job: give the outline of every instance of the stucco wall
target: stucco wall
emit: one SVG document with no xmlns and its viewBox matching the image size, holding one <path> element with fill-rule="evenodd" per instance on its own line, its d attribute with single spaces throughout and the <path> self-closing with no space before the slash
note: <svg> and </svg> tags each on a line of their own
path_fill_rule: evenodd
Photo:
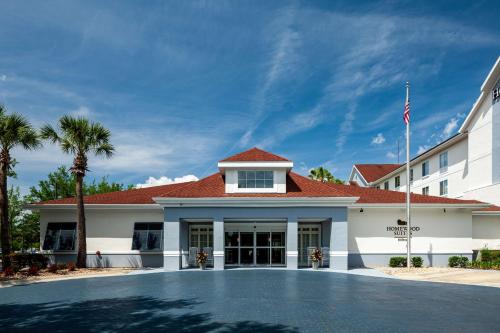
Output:
<svg viewBox="0 0 500 333">
<path fill-rule="evenodd" d="M 441 209 L 413 209 L 412 214 L 412 227 L 419 227 L 419 231 L 413 232 L 412 245 L 412 253 L 424 256 L 425 265 L 434 265 L 432 256 L 447 257 L 454 254 L 472 255 L 472 219 L 470 210 L 456 209 L 447 209 L 446 213 Z M 349 209 L 349 255 L 369 255 L 379 259 L 369 262 L 373 265 L 387 265 L 389 256 L 406 254 L 406 242 L 395 239 L 393 231 L 388 231 L 386 227 L 397 227 L 397 219 L 405 220 L 405 210 L 400 208 L 387 209 L 375 208 L 364 208 L 362 213 L 359 209 Z M 440 266 L 444 260 L 440 259 Z"/>
<path fill-rule="evenodd" d="M 479 250 L 483 248 L 495 249 L 500 250 L 500 216 L 494 216 L 474 215 L 472 219 L 472 227 L 473 225 L 472 233 L 473 239 L 472 241 L 474 250 Z"/>
<path fill-rule="evenodd" d="M 152 210 L 138 209 L 140 210 L 122 209 L 103 210 L 87 209 L 86 213 L 87 243 L 88 264 L 92 266 L 102 265 L 119 267 L 124 266 L 161 266 L 163 256 L 162 252 L 154 253 L 132 250 L 132 240 L 134 227 L 134 223 L 139 222 L 163 222 L 163 210 L 160 208 Z M 57 210 L 42 210 L 40 222 L 40 241 L 43 245 L 48 222 L 76 222 L 76 215 L 75 210 Z M 75 251 L 62 253 L 58 254 L 57 261 L 74 261 L 77 246 L 75 244 Z M 95 255 L 96 251 L 100 251 L 103 257 L 101 261 L 96 261 Z M 157 259 L 152 257 L 157 255 Z"/>
</svg>

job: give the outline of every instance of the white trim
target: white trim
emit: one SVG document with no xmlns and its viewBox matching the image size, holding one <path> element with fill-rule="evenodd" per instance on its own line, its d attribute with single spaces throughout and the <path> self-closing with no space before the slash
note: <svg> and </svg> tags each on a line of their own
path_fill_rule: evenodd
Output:
<svg viewBox="0 0 500 333">
<path fill-rule="evenodd" d="M 415 208 L 465 208 L 472 209 L 483 208 L 487 208 L 491 206 L 491 204 L 484 203 L 470 204 L 462 203 L 450 204 L 446 204 L 438 203 L 432 204 L 412 203 L 412 209 Z M 349 209 L 368 208 L 400 208 L 405 209 L 405 203 L 395 203 L 397 204 L 389 203 L 369 203 L 365 204 L 361 203 L 357 203 L 348 207 Z"/>
<path fill-rule="evenodd" d="M 85 204 L 85 209 L 146 209 L 162 209 L 158 204 Z M 51 209 L 76 209 L 76 204 L 28 204 L 22 208 L 30 210 Z"/>
<path fill-rule="evenodd" d="M 223 206 L 228 207 L 280 207 L 303 206 L 324 206 L 328 207 L 335 206 L 344 206 L 354 204 L 360 197 L 301 197 L 297 198 L 293 197 L 234 197 L 208 198 L 173 198 L 155 197 L 152 199 L 163 207 L 219 207 Z"/>
<path fill-rule="evenodd" d="M 213 256 L 216 257 L 223 257 L 224 255 L 224 251 L 213 251 Z"/>
<path fill-rule="evenodd" d="M 181 251 L 175 250 L 170 250 L 166 251 L 163 251 L 163 256 L 166 257 L 174 257 L 181 256 Z"/>
<path fill-rule="evenodd" d="M 472 215 L 475 216 L 493 216 L 500 215 L 500 211 L 472 211 Z"/>
<path fill-rule="evenodd" d="M 218 169 L 233 168 L 285 168 L 289 169 L 293 168 L 293 161 L 233 161 L 235 162 L 228 161 L 223 162 L 218 162 Z"/>
<path fill-rule="evenodd" d="M 286 251 L 286 255 L 292 257 L 298 257 L 298 251 Z"/>
<path fill-rule="evenodd" d="M 331 255 L 329 256 L 346 256 L 348 255 L 348 251 L 340 251 L 330 250 L 329 254 Z"/>
</svg>

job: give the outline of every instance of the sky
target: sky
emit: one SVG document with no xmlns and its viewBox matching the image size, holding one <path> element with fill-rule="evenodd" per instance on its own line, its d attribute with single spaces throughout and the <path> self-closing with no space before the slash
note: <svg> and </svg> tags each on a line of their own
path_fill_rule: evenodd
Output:
<svg viewBox="0 0 500 333">
<path fill-rule="evenodd" d="M 404 147 L 404 124 L 402 120 L 406 81 L 410 81 L 412 126 L 411 155 L 416 154 L 456 133 L 479 94 L 479 88 L 500 53 L 500 3 L 492 1 L 384 1 L 380 2 L 260 1 L 1 1 L 2 21 L 0 28 L 0 101 L 9 111 L 23 114 L 37 128 L 47 123 L 55 125 L 63 114 L 88 117 L 110 129 L 116 152 L 112 159 L 90 158 L 89 179 L 106 176 L 111 180 L 126 184 L 159 184 L 205 177 L 217 171 L 217 160 L 256 146 L 294 160 L 295 171 L 306 175 L 312 167 L 325 166 L 337 177 L 346 180 L 353 163 L 396 163 L 398 142 Z M 13 150 L 18 178 L 10 181 L 24 192 L 60 165 L 71 165 L 72 158 L 47 141 L 42 149 L 32 152 Z M 400 161 L 404 160 L 404 151 L 400 149 Z"/>
</svg>

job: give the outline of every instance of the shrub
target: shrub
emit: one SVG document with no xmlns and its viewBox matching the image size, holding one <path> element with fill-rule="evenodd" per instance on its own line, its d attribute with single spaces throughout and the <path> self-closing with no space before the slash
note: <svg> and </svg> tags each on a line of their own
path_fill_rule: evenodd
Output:
<svg viewBox="0 0 500 333">
<path fill-rule="evenodd" d="M 65 263 L 61 263 L 57 264 L 58 271 L 59 270 L 63 270 L 67 269 L 67 264 Z"/>
<path fill-rule="evenodd" d="M 418 256 L 417 257 L 413 257 L 411 258 L 411 262 L 412 266 L 417 268 L 422 267 L 423 263 L 423 261 L 422 257 Z"/>
<path fill-rule="evenodd" d="M 76 270 L 76 266 L 74 262 L 68 262 L 67 267 L 68 271 L 74 271 Z"/>
<path fill-rule="evenodd" d="M 47 269 L 50 273 L 57 273 L 58 269 L 58 265 L 54 264 L 50 264 Z"/>
<path fill-rule="evenodd" d="M 467 257 L 457 256 L 450 256 L 448 260 L 449 267 L 457 267 L 464 268 L 468 266 L 469 264 L 469 260 Z"/>
<path fill-rule="evenodd" d="M 30 266 L 27 272 L 26 273 L 27 276 L 37 276 L 39 272 L 39 270 L 37 266 Z"/>
<path fill-rule="evenodd" d="M 11 260 L 12 266 L 15 271 L 25 267 L 35 266 L 39 269 L 45 268 L 48 262 L 48 258 L 44 255 L 39 253 L 13 253 L 9 255 Z"/>
<path fill-rule="evenodd" d="M 398 256 L 394 257 L 391 257 L 390 259 L 389 266 L 392 267 L 406 267 L 407 265 L 407 261 L 406 257 Z"/>
<path fill-rule="evenodd" d="M 471 261 L 468 265 L 469 268 L 473 268 L 475 269 L 480 268 L 480 263 L 482 263 L 478 260 L 475 260 Z"/>
<path fill-rule="evenodd" d="M 480 260 L 483 262 L 489 262 L 500 261 L 500 250 L 494 250 L 486 249 L 487 248 L 480 250 Z"/>
<path fill-rule="evenodd" d="M 4 269 L 3 273 L 5 277 L 11 277 L 15 275 L 15 273 L 12 267 L 8 267 Z"/>
</svg>

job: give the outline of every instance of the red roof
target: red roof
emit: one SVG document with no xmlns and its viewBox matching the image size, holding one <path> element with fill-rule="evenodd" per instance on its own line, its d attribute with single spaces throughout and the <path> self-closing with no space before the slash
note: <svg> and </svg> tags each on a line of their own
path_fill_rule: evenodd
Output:
<svg viewBox="0 0 500 333">
<path fill-rule="evenodd" d="M 366 181 L 370 183 L 377 180 L 386 175 L 392 172 L 402 166 L 402 164 L 355 164 L 356 169 L 358 170 Z"/>
<path fill-rule="evenodd" d="M 155 203 L 152 198 L 192 183 L 193 182 L 183 182 L 185 183 L 180 183 L 143 188 L 112 192 L 101 194 L 89 195 L 84 197 L 84 203 L 89 204 L 153 204 Z M 41 204 L 76 204 L 76 199 L 73 197 L 61 199 L 51 200 L 42 202 Z"/>
<path fill-rule="evenodd" d="M 328 185 L 346 193 L 346 196 L 354 196 L 359 197 L 357 203 L 378 204 L 402 204 L 406 202 L 406 193 L 404 192 L 384 190 L 368 187 L 363 187 L 330 183 Z M 411 202 L 417 204 L 479 204 L 483 202 L 473 200 L 469 200 L 455 199 L 443 197 L 429 196 L 419 194 L 411 193 Z"/>
<path fill-rule="evenodd" d="M 177 198 L 213 198 L 236 197 L 330 197 L 359 197 L 357 203 L 376 204 L 384 203 L 399 204 L 405 203 L 405 193 L 357 186 L 319 182 L 292 172 L 287 175 L 287 193 L 225 193 L 224 176 L 219 172 L 195 182 L 182 183 L 108 193 L 86 196 L 83 201 L 88 204 L 154 204 L 153 197 Z M 473 200 L 463 200 L 412 194 L 411 199 L 413 203 L 422 204 L 474 204 L 481 202 Z M 46 201 L 39 204 L 75 204 L 75 198 Z"/>
<path fill-rule="evenodd" d="M 290 161 L 287 159 L 282 157 L 265 151 L 255 147 L 248 150 L 229 157 L 222 160 L 219 162 L 240 162 L 263 161 L 274 162 L 279 161 Z"/>
<path fill-rule="evenodd" d="M 216 173 L 189 185 L 163 194 L 161 197 L 182 198 L 220 197 L 343 197 L 347 195 L 344 192 L 331 187 L 327 184 L 312 180 L 308 178 L 292 172 L 287 175 L 286 185 L 287 189 L 287 193 L 225 193 L 225 187 L 224 176 L 220 173 Z"/>
<path fill-rule="evenodd" d="M 499 212 L 500 214 L 500 207 L 496 206 L 492 205 L 494 206 L 491 206 L 487 208 L 480 209 L 477 211 L 486 212 Z"/>
</svg>

